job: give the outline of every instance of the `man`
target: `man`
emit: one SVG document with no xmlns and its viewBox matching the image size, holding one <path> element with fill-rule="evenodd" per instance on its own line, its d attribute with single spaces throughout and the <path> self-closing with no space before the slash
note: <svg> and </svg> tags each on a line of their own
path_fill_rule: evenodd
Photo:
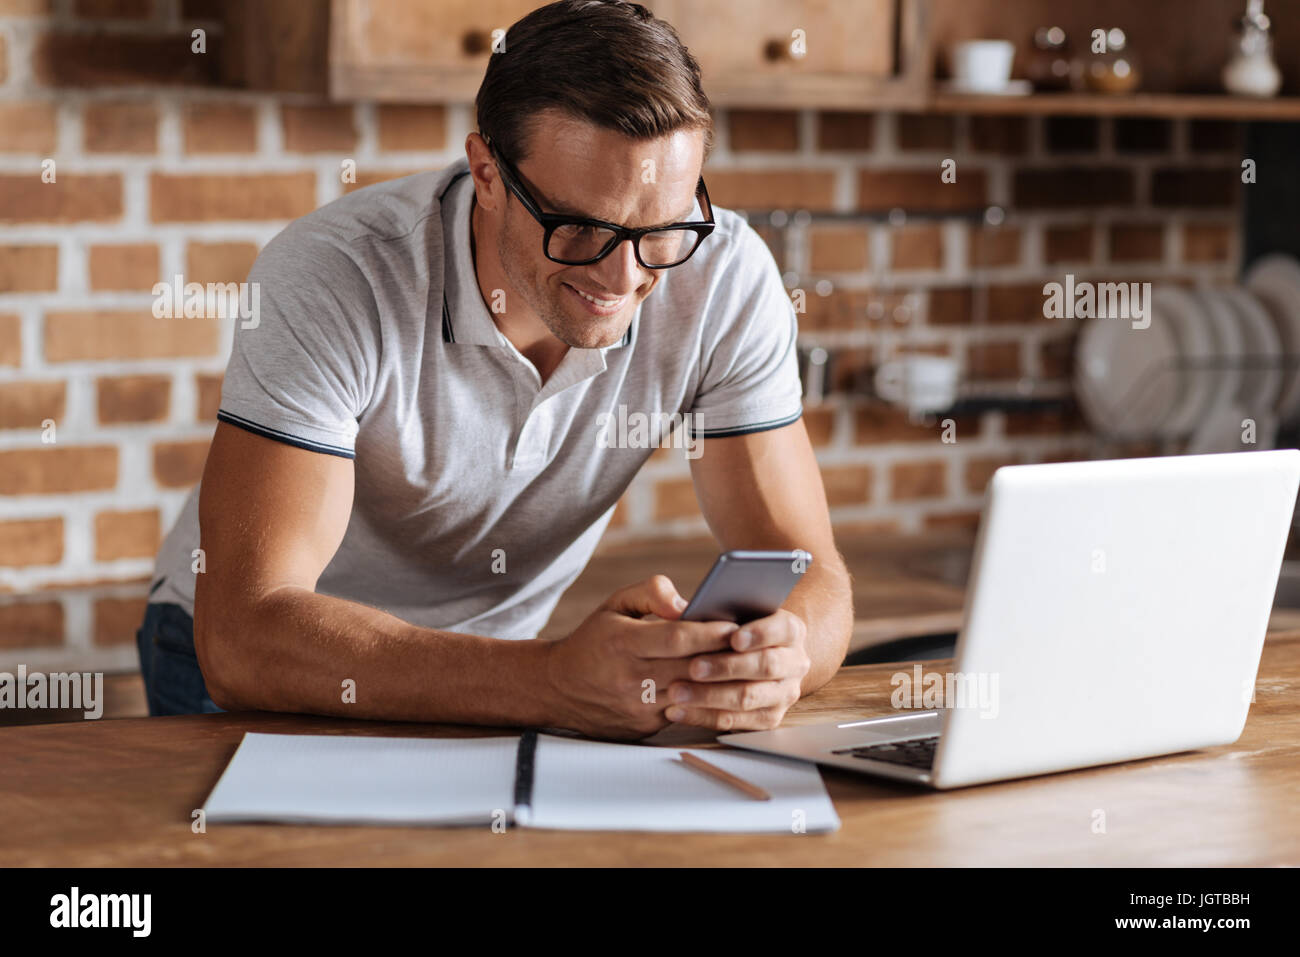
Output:
<svg viewBox="0 0 1300 957">
<path fill-rule="evenodd" d="M 236 332 L 216 430 L 202 480 L 164 543 L 139 644 L 152 713 L 253 709 L 402 720 L 568 728 L 606 738 L 638 738 L 676 723 L 716 729 L 774 728 L 793 702 L 827 682 L 844 658 L 852 623 L 850 581 L 833 541 L 820 475 L 802 422 L 793 311 L 767 247 L 737 215 L 711 206 L 701 174 L 711 123 L 697 65 L 670 27 L 638 5 L 600 0 L 562 0 L 520 19 L 490 62 L 476 102 L 479 131 L 466 138 L 466 161 L 356 192 L 291 224 L 262 251 L 248 279 L 260 284 L 260 321 Z M 619 590 L 562 640 L 536 640 L 558 598 L 585 566 L 623 491 L 653 449 L 611 447 L 609 417 L 680 413 L 698 443 L 690 464 L 702 511 L 722 548 L 807 549 L 815 558 L 782 610 L 746 626 L 676 621 L 686 602 L 664 574 Z"/>
</svg>

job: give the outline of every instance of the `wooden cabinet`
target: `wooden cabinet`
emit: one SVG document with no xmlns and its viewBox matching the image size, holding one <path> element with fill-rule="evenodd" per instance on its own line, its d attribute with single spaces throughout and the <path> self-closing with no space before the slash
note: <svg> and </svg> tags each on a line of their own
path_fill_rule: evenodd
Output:
<svg viewBox="0 0 1300 957">
<path fill-rule="evenodd" d="M 793 78 L 810 75 L 883 77 L 893 73 L 896 0 L 863 0 L 850 4 L 829 0 L 738 0 L 732 3 L 701 3 L 690 0 L 659 0 L 653 4 L 657 14 L 672 23 L 714 83 L 725 79 L 731 83 L 747 75 Z"/>
<path fill-rule="evenodd" d="M 923 25 L 924 0 L 654 0 L 646 5 L 673 24 L 702 67 L 706 93 L 719 105 L 863 107 L 885 103 L 921 103 L 930 66 Z M 329 90 L 335 100 L 426 101 L 471 101 L 479 86 L 494 37 L 540 3 L 535 0 L 331 0 L 329 28 Z"/>
<path fill-rule="evenodd" d="M 421 102 L 472 101 L 481 82 L 493 43 L 510 25 L 541 4 L 533 0 L 332 0 L 330 16 L 330 91 L 332 98 L 344 100 L 415 101 Z"/>
<path fill-rule="evenodd" d="M 797 108 L 1218 117 L 1233 119 L 1297 119 L 1300 113 L 1300 13 L 1300 0 L 1269 5 L 1275 29 L 1275 53 L 1285 76 L 1284 97 L 1261 100 L 1221 95 L 1217 76 L 1226 56 L 1232 19 L 1245 8 L 1240 0 L 967 0 L 643 0 L 674 26 L 702 66 L 706 94 L 719 107 Z M 224 75 L 230 84 L 258 89 L 323 93 L 338 101 L 423 102 L 472 102 L 482 79 L 494 38 L 542 0 L 225 0 Z M 1123 27 L 1143 77 L 1142 92 L 1131 96 L 1052 94 L 1019 97 L 958 95 L 934 88 L 935 65 L 943 72 L 951 45 L 963 39 L 1001 37 L 1017 43 L 1017 72 L 1022 74 L 1035 26 L 1060 25 L 1079 48 L 1096 27 Z"/>
<path fill-rule="evenodd" d="M 916 0 L 730 0 L 724 3 L 695 0 L 656 0 L 651 5 L 657 14 L 672 23 L 701 66 L 706 93 L 719 105 L 773 106 L 806 106 L 863 108 L 869 105 L 920 103 L 924 96 L 930 63 L 924 23 L 927 4 Z"/>
</svg>

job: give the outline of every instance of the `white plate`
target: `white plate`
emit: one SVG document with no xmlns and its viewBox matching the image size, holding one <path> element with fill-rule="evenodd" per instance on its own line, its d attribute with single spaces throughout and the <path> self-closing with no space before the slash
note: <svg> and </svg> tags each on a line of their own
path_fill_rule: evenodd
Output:
<svg viewBox="0 0 1300 957">
<path fill-rule="evenodd" d="M 1216 290 L 1224 301 L 1233 308 L 1238 320 L 1238 325 L 1244 339 L 1243 374 L 1237 401 L 1247 415 L 1258 419 L 1273 412 L 1277 405 L 1284 377 L 1281 368 L 1259 364 L 1259 360 L 1275 360 L 1282 354 L 1282 346 L 1276 326 L 1263 306 L 1252 295 L 1234 286 Z"/>
<path fill-rule="evenodd" d="M 1215 366 L 1204 373 L 1211 378 L 1212 390 L 1209 411 L 1213 412 L 1231 405 L 1241 392 L 1243 378 L 1242 357 L 1245 352 L 1245 338 L 1236 311 L 1216 289 L 1202 288 L 1192 293 L 1208 323 L 1214 342 Z"/>
<path fill-rule="evenodd" d="M 1154 289 L 1150 306 L 1152 327 L 1158 324 L 1168 325 L 1179 346 L 1180 359 L 1177 370 L 1159 371 L 1160 375 L 1175 375 L 1182 380 L 1182 401 L 1163 423 L 1162 430 L 1178 435 L 1192 433 L 1203 419 L 1215 394 L 1215 375 L 1210 366 L 1215 354 L 1215 346 L 1210 329 L 1210 321 L 1195 297 L 1185 289 L 1173 286 L 1165 286 Z"/>
<path fill-rule="evenodd" d="M 1075 392 L 1084 415 L 1097 431 L 1117 438 L 1146 436 L 1155 431 L 1181 402 L 1181 385 L 1179 377 L 1173 374 L 1179 357 L 1178 343 L 1167 323 L 1153 323 L 1144 329 L 1134 329 L 1130 320 L 1115 318 L 1094 318 L 1083 323 L 1076 353 Z M 1157 375 L 1159 369 L 1171 370 Z"/>
<path fill-rule="evenodd" d="M 1247 273 L 1244 285 L 1265 307 L 1277 328 L 1282 346 L 1282 352 L 1291 364 L 1300 356 L 1300 263 L 1286 254 L 1272 254 L 1259 260 Z M 1285 363 L 1282 392 L 1276 411 L 1285 425 L 1300 417 L 1300 367 Z"/>
</svg>

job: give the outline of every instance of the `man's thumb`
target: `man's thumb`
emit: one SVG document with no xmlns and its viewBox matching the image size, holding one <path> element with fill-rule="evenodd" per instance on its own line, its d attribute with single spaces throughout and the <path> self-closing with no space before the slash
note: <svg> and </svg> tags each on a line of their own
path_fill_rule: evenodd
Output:
<svg viewBox="0 0 1300 957">
<path fill-rule="evenodd" d="M 608 608 L 639 618 L 652 614 L 665 619 L 677 619 L 688 604 L 667 576 L 660 574 L 616 592 L 607 603 Z"/>
</svg>

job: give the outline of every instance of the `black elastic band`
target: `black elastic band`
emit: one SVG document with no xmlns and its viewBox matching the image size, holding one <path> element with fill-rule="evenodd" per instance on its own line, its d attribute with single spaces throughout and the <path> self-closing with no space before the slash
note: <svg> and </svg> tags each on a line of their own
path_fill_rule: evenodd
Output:
<svg viewBox="0 0 1300 957">
<path fill-rule="evenodd" d="M 518 747 L 515 774 L 515 791 L 514 800 L 517 816 L 521 807 L 531 809 L 535 767 L 535 756 L 537 741 L 537 732 L 529 729 L 521 735 Z"/>
</svg>

